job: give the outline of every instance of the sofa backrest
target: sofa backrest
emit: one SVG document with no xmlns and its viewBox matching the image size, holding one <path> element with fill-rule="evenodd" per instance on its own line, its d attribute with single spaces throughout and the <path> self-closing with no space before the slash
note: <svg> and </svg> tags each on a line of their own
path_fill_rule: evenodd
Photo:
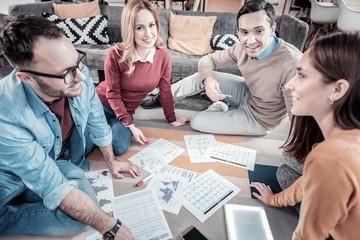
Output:
<svg viewBox="0 0 360 240">
<path fill-rule="evenodd" d="M 101 13 L 103 15 L 107 15 L 108 19 L 108 34 L 110 41 L 110 43 L 113 43 L 122 42 L 121 31 L 121 18 L 123 7 L 119 6 L 100 5 Z"/>
<path fill-rule="evenodd" d="M 161 37 L 165 44 L 166 49 L 167 47 L 167 42 L 169 35 L 169 15 L 171 10 L 175 14 L 194 16 L 217 16 L 217 19 L 214 25 L 212 37 L 219 34 L 236 34 L 236 13 L 199 12 L 163 9 L 159 9 L 158 11 L 162 29 Z M 303 49 L 308 31 L 308 26 L 305 22 L 287 14 L 284 15 L 276 16 L 277 27 L 276 28 L 277 36 L 297 47 L 301 52 Z M 110 39 L 110 43 L 122 42 L 121 33 L 121 16 L 123 7 L 117 6 L 100 5 L 101 10 L 101 14 L 108 16 L 108 34 Z M 63 3 L 59 0 L 53 0 L 55 1 L 38 3 L 20 4 L 9 6 L 9 14 L 22 13 L 29 13 L 37 15 L 40 15 L 45 12 L 53 13 L 52 3 L 55 2 L 59 4 Z"/>
<path fill-rule="evenodd" d="M 37 15 L 41 16 L 43 12 L 54 13 L 53 11 L 52 4 L 53 3 L 61 4 L 61 1 L 57 0 L 59 1 L 53 1 L 37 3 L 18 4 L 12 5 L 9 6 L 8 11 L 9 14 L 26 13 Z"/>
<path fill-rule="evenodd" d="M 160 10 L 159 13 L 162 29 L 162 34 L 161 36 L 165 43 L 167 48 L 167 43 L 169 28 L 168 30 L 169 22 L 169 12 L 171 11 L 175 14 L 185 15 L 192 16 L 217 16 L 217 19 L 214 25 L 213 29 L 212 38 L 216 35 L 231 34 L 237 35 L 236 26 L 236 13 L 228 13 L 206 12 L 200 12 L 186 11 L 176 10 L 170 9 L 172 10 Z M 276 35 L 286 41 L 292 44 L 296 47 L 302 52 L 308 31 L 308 24 L 299 19 L 292 16 L 288 14 L 283 15 L 277 15 L 275 19 L 277 25 L 276 30 Z"/>
<path fill-rule="evenodd" d="M 108 32 L 110 43 L 122 42 L 121 33 L 121 15 L 123 7 L 117 6 L 100 5 L 101 13 L 103 15 L 108 15 Z M 52 3 L 61 4 L 73 4 L 71 3 L 64 3 L 59 0 L 53 0 L 53 1 L 37 3 L 19 4 L 11 5 L 8 10 L 9 14 L 28 13 L 41 16 L 43 12 L 54 13 L 53 10 Z"/>
</svg>

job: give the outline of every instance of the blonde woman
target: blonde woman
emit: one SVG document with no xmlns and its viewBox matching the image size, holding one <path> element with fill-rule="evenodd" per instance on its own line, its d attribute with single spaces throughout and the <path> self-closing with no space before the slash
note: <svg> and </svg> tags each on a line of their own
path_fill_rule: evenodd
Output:
<svg viewBox="0 0 360 240">
<path fill-rule="evenodd" d="M 163 43 L 160 37 L 161 29 L 158 14 L 152 3 L 146 0 L 131 0 L 123 9 L 121 21 L 121 29 L 123 42 L 117 44 L 110 49 L 105 61 L 105 81 L 101 82 L 96 90 L 100 99 L 103 104 L 104 110 L 108 123 L 112 127 L 113 139 L 113 146 L 115 154 L 120 155 L 124 153 L 128 148 L 130 144 L 132 135 L 139 144 L 149 144 L 141 130 L 134 125 L 132 116 L 142 100 L 144 99 L 148 92 L 151 92 L 154 88 L 159 87 L 161 95 L 160 101 L 163 108 L 166 120 L 174 126 L 183 126 L 189 119 L 184 118 L 176 119 L 174 110 L 173 97 L 171 91 L 171 63 L 170 56 L 166 49 L 162 48 Z"/>
</svg>

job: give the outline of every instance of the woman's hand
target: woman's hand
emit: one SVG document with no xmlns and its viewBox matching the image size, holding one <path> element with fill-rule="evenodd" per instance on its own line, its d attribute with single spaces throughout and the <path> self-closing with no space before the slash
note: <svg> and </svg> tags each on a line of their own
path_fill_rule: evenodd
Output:
<svg viewBox="0 0 360 240">
<path fill-rule="evenodd" d="M 149 143 L 146 139 L 141 130 L 137 128 L 133 125 L 129 126 L 129 129 L 137 142 L 139 142 L 141 144 L 149 144 Z"/>
<path fill-rule="evenodd" d="M 268 202 L 268 196 L 272 196 L 274 195 L 270 187 L 269 186 L 264 184 L 265 183 L 255 182 L 251 182 L 250 187 L 254 187 L 260 194 L 260 195 L 254 192 L 253 195 L 254 196 L 262 202 L 267 205 L 269 205 Z"/>
<path fill-rule="evenodd" d="M 180 119 L 176 119 L 176 121 L 172 123 L 171 124 L 176 127 L 185 125 L 187 121 L 188 122 L 191 120 L 188 118 L 178 118 Z"/>
</svg>

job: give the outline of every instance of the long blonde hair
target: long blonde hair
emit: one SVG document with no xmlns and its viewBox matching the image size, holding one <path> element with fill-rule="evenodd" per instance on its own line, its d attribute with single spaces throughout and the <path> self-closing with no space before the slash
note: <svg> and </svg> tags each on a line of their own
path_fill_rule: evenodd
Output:
<svg viewBox="0 0 360 240">
<path fill-rule="evenodd" d="M 132 57 L 135 52 L 135 45 L 134 34 L 136 22 L 136 17 L 139 11 L 145 9 L 150 11 L 154 17 L 157 30 L 157 38 L 155 42 L 155 47 L 160 49 L 163 45 L 163 42 L 160 37 L 161 33 L 161 27 L 159 17 L 157 12 L 155 8 L 152 3 L 147 0 L 131 0 L 125 6 L 122 12 L 121 21 L 121 31 L 123 42 L 115 44 L 114 48 L 116 52 L 120 58 L 119 62 L 120 64 L 124 63 L 129 69 L 126 73 L 130 75 L 134 72 L 135 66 L 132 61 Z M 122 54 L 119 52 L 122 51 Z"/>
</svg>

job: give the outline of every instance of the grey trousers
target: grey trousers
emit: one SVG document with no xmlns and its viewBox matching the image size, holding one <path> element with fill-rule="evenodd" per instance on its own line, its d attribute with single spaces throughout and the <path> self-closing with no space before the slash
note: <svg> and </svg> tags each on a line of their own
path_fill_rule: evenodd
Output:
<svg viewBox="0 0 360 240">
<path fill-rule="evenodd" d="M 213 78 L 218 81 L 221 92 L 232 96 L 231 100 L 239 107 L 231 108 L 226 112 L 214 112 L 205 110 L 197 114 L 192 118 L 190 123 L 192 128 L 199 131 L 204 132 L 221 134 L 244 135 L 265 135 L 269 131 L 265 127 L 254 118 L 248 107 L 248 100 L 249 90 L 246 85 L 243 77 L 238 76 L 231 74 L 213 71 Z M 190 96 L 197 94 L 205 90 L 205 88 L 198 73 L 196 73 L 177 82 L 170 87 L 175 101 Z"/>
<path fill-rule="evenodd" d="M 280 186 L 283 190 L 287 188 L 295 182 L 303 173 L 303 165 L 298 164 L 296 160 L 297 159 L 287 157 L 283 152 L 282 156 L 285 164 L 281 165 L 278 169 L 276 175 Z"/>
<path fill-rule="evenodd" d="M 284 190 L 292 185 L 298 178 L 302 176 L 303 172 L 303 165 L 298 164 L 296 160 L 297 159 L 287 157 L 283 152 L 283 157 L 285 164 L 281 165 L 278 169 L 276 173 L 276 176 L 279 184 L 282 189 L 283 190 Z M 299 214 L 300 211 L 301 203 L 297 203 L 294 207 Z"/>
</svg>

